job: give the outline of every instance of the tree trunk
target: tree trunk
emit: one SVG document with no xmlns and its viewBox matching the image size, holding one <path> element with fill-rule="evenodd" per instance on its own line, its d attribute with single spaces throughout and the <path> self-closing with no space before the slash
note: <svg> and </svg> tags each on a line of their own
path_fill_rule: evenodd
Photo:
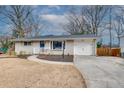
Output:
<svg viewBox="0 0 124 93">
<path fill-rule="evenodd" d="M 120 47 L 120 37 L 118 37 L 118 47 Z"/>
<path fill-rule="evenodd" d="M 112 48 L 112 34 L 111 30 L 112 26 L 112 22 L 111 24 L 112 19 L 111 16 L 112 18 L 111 12 L 111 8 L 110 8 L 109 21 L 109 26 L 110 24 L 109 28 L 110 38 L 110 48 Z"/>
</svg>

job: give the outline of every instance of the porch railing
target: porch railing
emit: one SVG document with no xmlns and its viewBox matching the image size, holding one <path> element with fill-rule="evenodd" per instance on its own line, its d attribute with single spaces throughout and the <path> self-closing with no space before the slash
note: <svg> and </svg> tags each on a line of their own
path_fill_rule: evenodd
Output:
<svg viewBox="0 0 124 93">
<path fill-rule="evenodd" d="M 40 49 L 40 54 L 62 54 L 62 50 L 58 50 L 46 49 Z"/>
</svg>

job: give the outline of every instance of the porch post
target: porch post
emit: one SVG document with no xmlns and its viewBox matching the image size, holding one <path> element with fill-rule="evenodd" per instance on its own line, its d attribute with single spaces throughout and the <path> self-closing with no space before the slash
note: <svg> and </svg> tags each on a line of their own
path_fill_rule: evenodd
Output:
<svg viewBox="0 0 124 93">
<path fill-rule="evenodd" d="M 65 41 L 62 42 L 62 48 L 63 52 L 62 55 L 64 59 L 64 53 L 65 45 Z"/>
</svg>

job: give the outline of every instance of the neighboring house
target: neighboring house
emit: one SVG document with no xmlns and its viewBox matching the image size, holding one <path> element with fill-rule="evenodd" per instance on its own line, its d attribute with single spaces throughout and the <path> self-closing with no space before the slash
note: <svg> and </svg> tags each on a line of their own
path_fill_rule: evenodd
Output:
<svg viewBox="0 0 124 93">
<path fill-rule="evenodd" d="M 15 51 L 17 55 L 22 54 L 20 53 L 31 54 L 45 54 L 62 55 L 64 50 L 64 54 L 67 55 L 96 55 L 96 41 L 97 37 L 93 35 L 67 35 L 55 36 L 49 35 L 51 36 L 43 36 L 35 38 L 25 38 L 13 39 L 13 40 L 15 43 Z"/>
<path fill-rule="evenodd" d="M 121 35 L 123 36 L 119 36 L 121 37 L 120 40 L 120 44 L 121 52 L 121 56 L 124 56 L 124 35 Z"/>
</svg>

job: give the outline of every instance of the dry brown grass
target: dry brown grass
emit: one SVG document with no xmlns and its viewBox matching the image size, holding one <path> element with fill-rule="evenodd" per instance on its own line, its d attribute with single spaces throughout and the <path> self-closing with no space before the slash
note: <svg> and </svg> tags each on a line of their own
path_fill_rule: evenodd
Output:
<svg viewBox="0 0 124 93">
<path fill-rule="evenodd" d="M 32 88 L 39 87 L 48 87 L 46 88 L 52 87 L 56 88 L 57 87 L 86 87 L 85 84 L 85 83 L 83 78 L 79 72 L 74 66 L 70 65 L 56 65 L 46 64 L 34 62 L 29 61 L 25 59 L 15 58 L 4 58 L 0 59 L 0 87 L 34 87 Z"/>
</svg>

